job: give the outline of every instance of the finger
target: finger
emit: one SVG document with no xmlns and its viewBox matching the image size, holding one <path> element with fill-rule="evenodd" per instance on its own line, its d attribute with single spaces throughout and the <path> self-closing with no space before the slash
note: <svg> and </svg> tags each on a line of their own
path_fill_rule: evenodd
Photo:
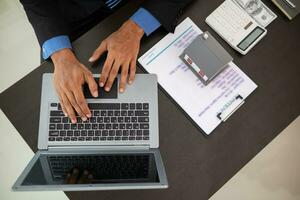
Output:
<svg viewBox="0 0 300 200">
<path fill-rule="evenodd" d="M 81 109 L 77 103 L 77 102 L 73 93 L 76 89 L 71 90 L 73 91 L 66 91 L 66 95 L 73 108 L 75 109 L 77 113 L 82 119 L 86 118 L 85 114 L 84 113 Z M 76 120 L 76 117 L 75 118 Z"/>
<path fill-rule="evenodd" d="M 91 117 L 91 113 L 88 107 L 82 91 L 81 89 L 77 89 L 73 91 L 75 98 L 77 103 L 80 108 L 80 109 L 83 113 L 82 120 L 85 121 L 88 119 L 85 117 Z"/>
<path fill-rule="evenodd" d="M 130 70 L 128 83 L 131 84 L 132 84 L 135 78 L 136 70 L 136 59 L 135 59 L 131 61 L 130 66 Z"/>
<path fill-rule="evenodd" d="M 89 62 L 93 62 L 97 60 L 106 50 L 107 52 L 107 47 L 106 42 L 103 41 L 98 48 L 94 51 L 93 55 L 89 58 Z"/>
<path fill-rule="evenodd" d="M 109 74 L 109 76 L 105 86 L 105 91 L 108 91 L 106 92 L 110 91 L 110 90 L 115 79 L 118 73 L 118 71 L 120 67 L 121 64 L 119 62 L 115 61 L 113 66 Z"/>
<path fill-rule="evenodd" d="M 86 183 L 88 179 L 89 171 L 88 170 L 84 170 L 83 174 L 81 176 L 78 181 L 79 184 Z"/>
<path fill-rule="evenodd" d="M 57 92 L 59 98 L 60 104 L 60 106 L 66 118 L 68 116 L 67 111 L 64 105 L 60 92 Z"/>
<path fill-rule="evenodd" d="M 119 86 L 119 90 L 122 94 L 124 92 L 126 85 L 128 75 L 129 63 L 128 61 L 128 63 L 122 66 L 121 77 L 120 83 Z"/>
<path fill-rule="evenodd" d="M 94 97 L 98 97 L 99 93 L 98 95 L 98 86 L 91 72 L 87 72 L 89 73 L 85 73 L 85 80 L 88 84 L 89 88 L 90 91 L 93 96 Z"/>
<path fill-rule="evenodd" d="M 76 118 L 73 107 L 72 107 L 71 103 L 70 103 L 68 98 L 67 98 L 66 94 L 62 93 L 61 95 L 63 103 L 65 106 L 65 108 L 69 117 L 70 118 L 72 123 L 76 123 Z"/>
<path fill-rule="evenodd" d="M 64 182 L 66 184 L 70 184 L 70 180 L 71 174 L 69 173 L 68 172 L 66 178 Z"/>
<path fill-rule="evenodd" d="M 103 87 L 105 84 L 107 80 L 107 78 L 111 69 L 112 66 L 114 62 L 114 60 L 113 56 L 109 53 L 103 66 L 101 74 L 99 83 L 100 87 Z"/>
<path fill-rule="evenodd" d="M 79 170 L 76 168 L 75 167 L 72 171 L 72 173 L 69 180 L 69 184 L 76 184 L 77 182 L 78 177 L 79 173 Z"/>
</svg>

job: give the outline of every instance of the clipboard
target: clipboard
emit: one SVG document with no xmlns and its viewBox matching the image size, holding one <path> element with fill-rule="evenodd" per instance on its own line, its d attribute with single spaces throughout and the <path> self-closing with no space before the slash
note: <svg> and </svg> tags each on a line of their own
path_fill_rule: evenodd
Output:
<svg viewBox="0 0 300 200">
<path fill-rule="evenodd" d="M 220 124 L 224 122 L 240 107 L 244 104 L 245 100 L 258 86 L 232 62 L 229 63 L 227 68 L 224 70 L 213 80 L 206 86 L 202 83 L 184 63 L 179 57 L 187 46 L 202 32 L 190 18 L 187 18 L 177 26 L 174 34 L 169 33 L 143 55 L 138 60 L 145 72 L 157 74 L 159 87 L 170 99 L 185 115 L 205 136 L 210 135 Z"/>
</svg>

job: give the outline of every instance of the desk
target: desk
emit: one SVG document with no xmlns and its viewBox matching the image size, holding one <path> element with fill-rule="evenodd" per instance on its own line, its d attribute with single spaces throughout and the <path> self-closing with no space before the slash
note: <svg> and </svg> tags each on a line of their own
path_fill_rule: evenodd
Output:
<svg viewBox="0 0 300 200">
<path fill-rule="evenodd" d="M 214 193 L 278 134 L 292 121 L 300 114 L 300 77 L 300 44 L 299 40 L 300 30 L 300 17 L 290 22 L 272 4 L 267 3 L 279 16 L 268 28 L 268 34 L 254 49 L 245 56 L 241 56 L 233 50 L 212 31 L 204 22 L 205 17 L 209 15 L 222 1 L 202 1 L 198 0 L 187 7 L 181 20 L 188 16 L 203 30 L 209 30 L 228 51 L 233 57 L 237 64 L 259 87 L 247 100 L 243 106 L 223 124 L 216 129 L 211 136 L 205 137 L 199 131 L 186 117 L 182 112 L 168 97 L 165 93 L 159 90 L 159 112 L 160 148 L 166 169 L 170 187 L 165 190 L 104 191 L 84 192 L 65 192 L 70 199 L 121 199 L 125 200 L 180 199 L 207 199 Z M 0 97 L 0 107 L 32 149 L 37 151 L 37 141 L 42 74 L 53 71 L 53 66 L 51 62 L 46 62 L 2 93 Z M 95 66 L 91 66 L 87 61 L 90 55 L 102 40 L 121 25 L 123 21 L 127 19 L 139 5 L 140 1 L 132 1 L 113 15 L 109 17 L 73 43 L 74 49 L 79 59 L 95 73 L 99 73 L 104 60 L 102 58 Z M 149 37 L 142 40 L 140 55 L 144 53 L 167 33 L 163 30 L 159 30 Z M 142 69 L 138 69 L 138 73 L 142 73 Z"/>
</svg>

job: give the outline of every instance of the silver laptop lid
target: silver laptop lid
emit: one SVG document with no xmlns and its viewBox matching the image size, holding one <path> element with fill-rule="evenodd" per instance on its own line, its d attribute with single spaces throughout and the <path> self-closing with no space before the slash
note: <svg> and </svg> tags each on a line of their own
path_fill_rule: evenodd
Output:
<svg viewBox="0 0 300 200">
<path fill-rule="evenodd" d="M 53 75 L 49 73 L 43 75 L 40 116 L 38 148 L 40 149 L 57 148 L 55 147 L 64 148 L 69 148 L 75 146 L 96 146 L 100 145 L 104 147 L 107 146 L 131 146 L 133 149 L 138 146 L 145 146 L 145 148 L 158 148 L 159 144 L 158 123 L 158 110 L 157 87 L 157 76 L 152 74 L 136 74 L 135 82 L 131 85 L 128 85 L 124 93 L 118 93 L 119 75 L 114 88 L 113 86 L 112 91 L 107 94 L 104 90 L 100 89 L 99 93 L 101 98 L 88 98 L 87 102 L 91 104 L 96 103 L 147 103 L 149 106 L 149 140 L 138 140 L 133 141 L 129 140 L 125 141 L 122 140 L 118 141 L 80 141 L 49 141 L 49 137 L 50 113 L 53 108 L 51 107 L 51 103 L 58 103 L 59 101 L 52 83 Z M 100 75 L 94 75 L 96 79 Z"/>
<path fill-rule="evenodd" d="M 152 150 L 126 151 L 86 151 L 82 150 L 78 151 L 38 151 L 17 180 L 12 188 L 17 191 L 30 190 L 62 190 L 66 191 L 85 190 L 109 190 L 132 189 L 144 189 L 167 188 L 168 184 L 165 171 L 159 151 L 151 149 Z"/>
</svg>

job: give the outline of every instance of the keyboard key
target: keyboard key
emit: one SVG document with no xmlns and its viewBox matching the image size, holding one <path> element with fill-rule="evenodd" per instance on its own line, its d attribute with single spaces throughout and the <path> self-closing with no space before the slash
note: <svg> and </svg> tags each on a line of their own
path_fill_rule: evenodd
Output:
<svg viewBox="0 0 300 200">
<path fill-rule="evenodd" d="M 104 122 L 103 117 L 97 117 L 97 122 L 99 123 L 103 123 Z"/>
<path fill-rule="evenodd" d="M 70 124 L 64 124 L 64 129 L 66 130 L 70 129 Z"/>
<path fill-rule="evenodd" d="M 129 137 L 129 140 L 135 140 L 135 137 Z"/>
<path fill-rule="evenodd" d="M 93 130 L 89 130 L 88 132 L 88 136 L 94 136 L 94 131 Z"/>
<path fill-rule="evenodd" d="M 85 137 L 80 137 L 79 136 L 78 141 L 84 141 L 85 139 Z"/>
<path fill-rule="evenodd" d="M 129 110 L 128 112 L 128 116 L 134 116 L 134 111 Z"/>
<path fill-rule="evenodd" d="M 63 124 L 56 124 L 56 129 L 59 130 L 63 129 Z"/>
<path fill-rule="evenodd" d="M 113 111 L 109 111 L 107 112 L 108 116 L 113 116 L 114 111 L 113 113 Z"/>
<path fill-rule="evenodd" d="M 100 137 L 101 142 L 102 141 L 105 141 L 106 139 L 106 137 Z"/>
<path fill-rule="evenodd" d="M 149 111 L 135 111 L 135 116 L 148 116 L 149 115 Z"/>
<path fill-rule="evenodd" d="M 62 111 L 60 110 L 62 110 L 61 105 L 62 104 L 58 103 L 58 108 L 57 106 L 58 110 Z"/>
<path fill-rule="evenodd" d="M 49 124 L 49 128 L 50 130 L 54 130 L 56 127 L 56 125 L 54 124 Z"/>
<path fill-rule="evenodd" d="M 118 103 L 89 103 L 88 106 L 91 110 L 116 110 L 120 109 L 120 104 Z"/>
<path fill-rule="evenodd" d="M 135 136 L 136 134 L 136 130 L 130 130 L 130 134 L 129 132 L 130 136 Z"/>
<path fill-rule="evenodd" d="M 59 116 L 63 117 L 64 115 L 65 114 L 61 111 L 50 111 L 50 116 Z"/>
<path fill-rule="evenodd" d="M 62 141 L 62 137 L 56 137 L 56 139 L 54 140 L 58 141 Z"/>
<path fill-rule="evenodd" d="M 93 141 L 98 141 L 99 139 L 99 137 L 93 137 Z"/>
<path fill-rule="evenodd" d="M 130 106 L 129 106 L 131 110 L 134 110 L 135 108 L 135 103 L 130 103 Z"/>
<path fill-rule="evenodd" d="M 117 118 L 115 117 L 111 117 L 110 119 L 111 123 L 116 123 L 117 122 Z"/>
<path fill-rule="evenodd" d="M 116 136 L 122 136 L 122 131 L 121 130 L 117 130 L 116 132 Z"/>
<path fill-rule="evenodd" d="M 92 137 L 86 137 L 86 141 L 92 141 Z"/>
<path fill-rule="evenodd" d="M 138 117 L 138 122 L 149 122 L 149 117 Z"/>
<path fill-rule="evenodd" d="M 136 140 L 142 140 L 142 137 L 136 137 Z"/>
<path fill-rule="evenodd" d="M 98 129 L 98 124 L 92 124 L 92 129 Z"/>
<path fill-rule="evenodd" d="M 73 131 L 67 131 L 67 136 L 73 136 Z"/>
<path fill-rule="evenodd" d="M 137 117 L 131 117 L 131 122 L 135 123 L 136 121 L 137 123 Z"/>
<path fill-rule="evenodd" d="M 118 129 L 119 128 L 118 124 L 113 124 L 113 129 Z"/>
<path fill-rule="evenodd" d="M 66 131 L 62 130 L 63 131 L 60 131 L 59 135 L 62 136 L 66 136 Z"/>
<path fill-rule="evenodd" d="M 115 130 L 109 130 L 109 136 L 115 136 Z"/>
<path fill-rule="evenodd" d="M 144 110 L 148 110 L 149 108 L 149 104 L 147 103 L 143 103 L 143 108 Z"/>
<path fill-rule="evenodd" d="M 63 140 L 66 141 L 70 141 L 70 137 L 64 137 Z"/>
<path fill-rule="evenodd" d="M 119 123 L 123 123 L 124 122 L 124 118 L 122 117 L 118 117 L 118 121 Z"/>
<path fill-rule="evenodd" d="M 85 124 L 85 129 L 91 129 L 91 124 Z"/>
<path fill-rule="evenodd" d="M 120 116 L 120 111 L 114 111 L 114 116 Z"/>
<path fill-rule="evenodd" d="M 143 137 L 143 140 L 149 140 L 149 137 Z"/>
<path fill-rule="evenodd" d="M 57 107 L 57 103 L 51 103 L 50 106 L 53 107 Z"/>
<path fill-rule="evenodd" d="M 77 129 L 77 124 L 71 124 L 71 128 L 72 130 Z"/>
<path fill-rule="evenodd" d="M 128 122 L 126 123 L 130 122 L 130 117 L 125 117 L 125 122 Z"/>
<path fill-rule="evenodd" d="M 101 131 L 100 130 L 96 130 L 95 132 L 95 136 L 101 136 Z"/>
<path fill-rule="evenodd" d="M 112 124 L 106 124 L 105 127 L 105 129 L 109 130 L 112 129 Z"/>
<path fill-rule="evenodd" d="M 133 125 L 133 129 L 139 129 L 139 124 L 135 123 Z"/>
<path fill-rule="evenodd" d="M 77 141 L 78 138 L 76 137 L 71 137 L 71 141 Z"/>
<path fill-rule="evenodd" d="M 132 129 L 132 124 L 126 124 L 126 129 Z"/>
<path fill-rule="evenodd" d="M 81 136 L 87 136 L 87 131 L 86 130 L 82 130 L 81 132 Z"/>
<path fill-rule="evenodd" d="M 121 140 L 121 137 L 115 137 L 115 140 Z"/>
<path fill-rule="evenodd" d="M 63 117 L 62 119 L 62 123 L 69 123 L 69 118 L 67 117 Z"/>
<path fill-rule="evenodd" d="M 125 110 L 123 111 L 121 111 L 121 116 L 127 116 L 127 111 Z"/>
<path fill-rule="evenodd" d="M 140 124 L 140 129 L 149 129 L 149 124 Z"/>
<path fill-rule="evenodd" d="M 126 124 L 123 123 L 119 124 L 119 129 L 125 129 L 125 125 Z"/>
<path fill-rule="evenodd" d="M 126 110 L 130 109 L 129 108 L 129 104 L 127 103 L 122 103 L 121 105 L 121 109 Z"/>
<path fill-rule="evenodd" d="M 136 105 L 136 109 L 139 110 L 143 109 L 142 108 L 142 104 L 141 103 L 137 103 Z"/>
<path fill-rule="evenodd" d="M 84 124 L 78 124 L 78 129 L 80 130 L 84 129 Z"/>
<path fill-rule="evenodd" d="M 123 135 L 124 136 L 128 136 L 129 134 L 129 130 L 123 130 L 122 136 Z"/>
<path fill-rule="evenodd" d="M 102 132 L 102 136 L 108 136 L 108 130 L 103 130 Z"/>
<path fill-rule="evenodd" d="M 55 137 L 49 137 L 48 140 L 51 141 L 55 141 Z"/>
<path fill-rule="evenodd" d="M 100 116 L 100 111 L 96 110 L 95 112 L 94 110 L 94 114 L 93 112 L 94 116 Z"/>
<path fill-rule="evenodd" d="M 74 136 L 80 136 L 80 131 L 76 130 L 78 131 L 74 131 Z"/>
<path fill-rule="evenodd" d="M 138 136 L 142 136 L 143 135 L 143 131 L 141 130 L 137 130 L 137 134 Z"/>
<path fill-rule="evenodd" d="M 96 123 L 96 117 L 92 117 L 89 119 L 90 123 Z"/>
<path fill-rule="evenodd" d="M 110 123 L 110 117 L 104 117 L 104 123 Z"/>
<path fill-rule="evenodd" d="M 122 137 L 122 140 L 128 140 L 128 137 Z"/>
<path fill-rule="evenodd" d="M 105 124 L 97 124 L 99 125 L 99 129 L 104 129 L 105 128 Z"/>
<path fill-rule="evenodd" d="M 145 136 L 149 136 L 149 130 L 143 130 L 143 135 Z"/>
<path fill-rule="evenodd" d="M 107 137 L 107 140 L 112 141 L 114 137 Z"/>
<path fill-rule="evenodd" d="M 49 136 L 58 136 L 59 135 L 59 131 L 49 131 Z"/>
<path fill-rule="evenodd" d="M 59 117 L 50 117 L 50 123 L 61 123 L 61 118 Z"/>
</svg>

